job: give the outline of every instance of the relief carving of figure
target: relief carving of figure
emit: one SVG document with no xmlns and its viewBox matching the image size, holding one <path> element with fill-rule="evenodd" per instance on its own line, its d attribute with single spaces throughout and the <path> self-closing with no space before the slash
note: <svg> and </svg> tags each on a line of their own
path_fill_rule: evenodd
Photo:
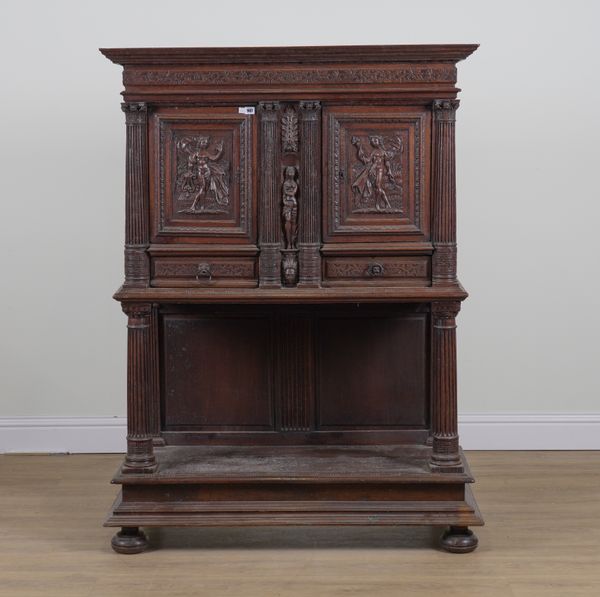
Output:
<svg viewBox="0 0 600 597">
<path fill-rule="evenodd" d="M 296 181 L 296 168 L 292 166 L 285 167 L 285 178 L 283 183 L 282 216 L 284 232 L 285 248 L 290 249 L 295 248 L 297 236 L 297 224 L 298 208 L 296 196 L 298 189 L 298 185 Z"/>
<path fill-rule="evenodd" d="M 191 207 L 179 211 L 181 213 L 218 213 L 227 212 L 229 201 L 228 163 L 224 162 L 218 163 L 221 159 L 223 154 L 223 140 L 217 140 L 211 149 L 211 136 L 203 135 L 196 137 L 185 137 L 177 142 L 178 158 L 181 153 L 182 164 L 178 166 L 177 187 L 180 191 L 179 199 L 186 200 L 192 199 Z"/>
<path fill-rule="evenodd" d="M 365 149 L 361 137 L 353 136 L 350 142 L 357 148 L 357 156 L 361 163 L 354 168 L 354 179 L 350 185 L 355 196 L 357 208 L 361 211 L 401 211 L 393 207 L 388 196 L 389 189 L 400 189 L 401 164 L 398 164 L 397 172 L 393 172 L 394 158 L 402 153 L 402 139 L 398 136 L 392 140 L 389 151 L 384 145 L 384 141 L 382 135 L 369 135 L 370 150 Z"/>
</svg>

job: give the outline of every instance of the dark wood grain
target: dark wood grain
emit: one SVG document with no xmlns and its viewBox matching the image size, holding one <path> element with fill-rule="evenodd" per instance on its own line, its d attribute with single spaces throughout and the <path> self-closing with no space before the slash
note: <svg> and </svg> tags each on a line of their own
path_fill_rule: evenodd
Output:
<svg viewBox="0 0 600 597">
<path fill-rule="evenodd" d="M 102 49 L 104 55 L 122 66 L 127 133 L 125 279 L 115 296 L 128 316 L 128 453 L 113 481 L 124 486 L 106 524 L 123 527 L 111 543 L 118 553 L 138 553 L 148 546 L 140 526 L 429 524 L 448 527 L 440 547 L 458 554 L 474 550 L 478 542 L 468 527 L 483 522 L 468 486 L 473 480 L 459 446 L 457 423 L 456 316 L 467 294 L 456 277 L 455 115 L 457 106 L 456 63 L 474 52 L 476 45 L 277 47 L 273 48 L 174 48 Z"/>
</svg>

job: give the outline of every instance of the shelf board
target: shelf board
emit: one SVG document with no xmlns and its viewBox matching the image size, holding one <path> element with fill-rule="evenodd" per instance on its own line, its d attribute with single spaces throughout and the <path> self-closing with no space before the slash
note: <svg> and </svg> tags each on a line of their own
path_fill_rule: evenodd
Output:
<svg viewBox="0 0 600 597">
<path fill-rule="evenodd" d="M 420 484 L 469 483 L 473 480 L 463 455 L 464 473 L 433 472 L 428 465 L 432 448 L 425 446 L 372 445 L 356 446 L 168 446 L 154 449 L 159 468 L 152 474 L 124 474 L 119 471 L 113 482 L 123 484 L 189 484 L 222 483 L 379 483 Z"/>
<path fill-rule="evenodd" d="M 392 302 L 428 302 L 440 300 L 464 300 L 469 295 L 460 284 L 446 286 L 412 287 L 376 287 L 282 288 L 269 289 L 261 288 L 219 288 L 211 287 L 175 288 L 130 288 L 122 287 L 115 293 L 114 298 L 119 301 L 189 303 L 328 303 L 375 302 L 379 303 Z"/>
</svg>

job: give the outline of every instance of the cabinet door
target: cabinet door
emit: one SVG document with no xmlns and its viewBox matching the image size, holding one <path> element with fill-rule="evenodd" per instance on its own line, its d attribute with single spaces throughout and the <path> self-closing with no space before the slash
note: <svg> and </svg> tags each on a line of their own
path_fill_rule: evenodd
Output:
<svg viewBox="0 0 600 597">
<path fill-rule="evenodd" d="M 423 241 L 429 240 L 430 229 L 429 170 L 431 116 L 429 111 L 422 108 L 377 106 L 369 107 L 333 107 L 324 110 L 324 242 L 365 242 L 390 240 Z"/>
<path fill-rule="evenodd" d="M 239 114 L 237 107 L 216 108 L 160 108 L 155 111 L 151 120 L 150 139 L 150 190 L 151 194 L 153 242 L 204 242 L 219 237 L 221 242 L 256 243 L 254 175 L 255 167 L 255 124 L 253 115 Z"/>
</svg>

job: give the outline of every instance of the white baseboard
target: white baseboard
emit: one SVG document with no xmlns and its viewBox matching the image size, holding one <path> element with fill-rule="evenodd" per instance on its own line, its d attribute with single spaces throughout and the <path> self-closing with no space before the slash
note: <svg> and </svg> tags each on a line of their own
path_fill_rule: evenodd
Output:
<svg viewBox="0 0 600 597">
<path fill-rule="evenodd" d="M 459 414 L 459 429 L 461 446 L 467 450 L 600 450 L 600 413 L 582 413 L 578 414 L 558 413 L 492 413 L 488 414 Z"/>
<path fill-rule="evenodd" d="M 14 417 L 12 418 L 0 418 L 0 453 L 121 453 L 126 451 L 126 417 Z"/>
<path fill-rule="evenodd" d="M 563 413 L 492 413 L 488 414 L 463 414 L 459 416 L 459 428 L 461 445 L 467 450 L 600 450 L 600 413 L 567 414 Z M 126 417 L 13 417 L 0 419 L 0 453 L 120 453 L 125 451 Z"/>
</svg>

